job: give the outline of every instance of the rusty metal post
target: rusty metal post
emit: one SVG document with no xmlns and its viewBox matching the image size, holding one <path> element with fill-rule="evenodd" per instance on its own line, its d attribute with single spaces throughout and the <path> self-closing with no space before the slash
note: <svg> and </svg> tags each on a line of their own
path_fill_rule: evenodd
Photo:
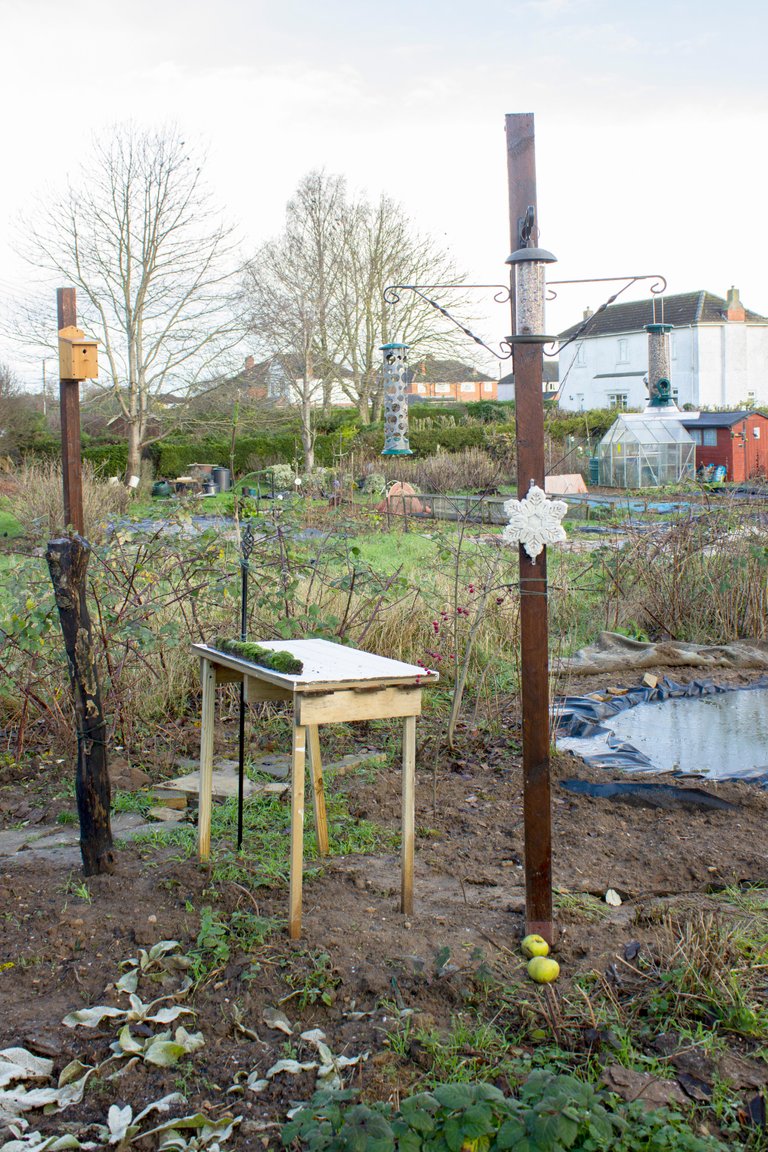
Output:
<svg viewBox="0 0 768 1152">
<path fill-rule="evenodd" d="M 79 385 L 78 380 L 60 379 L 60 409 L 62 452 L 63 494 L 65 526 L 71 525 L 76 533 L 82 535 L 84 531 L 81 452 Z M 57 289 L 57 326 L 59 331 L 63 328 L 77 325 L 76 289 L 70 287 Z"/>
<path fill-rule="evenodd" d="M 526 932 L 541 934 L 549 943 L 553 943 L 551 806 L 549 748 L 548 618 L 546 548 L 534 564 L 520 544 L 519 551 L 521 642 L 521 689 L 523 728 L 523 791 L 526 895 Z M 513 348 L 518 486 L 518 499 L 524 499 L 532 482 L 544 490 L 543 345 L 515 343 Z M 535 145 L 533 114 L 515 114 L 506 116 L 511 251 L 524 247 L 519 228 L 529 206 L 536 207 Z M 514 275 L 511 294 L 512 332 L 517 332 Z"/>
</svg>

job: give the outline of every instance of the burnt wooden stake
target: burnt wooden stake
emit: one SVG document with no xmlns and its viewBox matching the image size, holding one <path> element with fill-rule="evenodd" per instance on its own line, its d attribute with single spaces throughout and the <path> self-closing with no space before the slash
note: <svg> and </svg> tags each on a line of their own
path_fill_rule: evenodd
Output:
<svg viewBox="0 0 768 1152">
<path fill-rule="evenodd" d="M 60 398 L 64 517 L 66 525 L 74 529 L 75 535 L 49 541 L 46 556 L 60 618 L 72 687 L 77 739 L 76 795 L 80 826 L 80 843 L 84 872 L 88 875 L 114 871 L 114 857 L 110 821 L 110 786 L 107 761 L 106 730 L 93 648 L 91 627 L 86 598 L 86 577 L 90 545 L 82 537 L 84 526 L 82 492 L 79 386 L 78 380 L 60 379 Z M 74 287 L 57 289 L 57 329 L 77 325 L 76 294 Z"/>
<path fill-rule="evenodd" d="M 533 564 L 521 544 L 519 549 L 521 644 L 521 691 L 523 726 L 523 794 L 526 901 L 526 933 L 539 933 L 552 945 L 554 934 L 552 903 L 552 852 L 549 741 L 548 614 L 546 547 Z M 531 481 L 544 490 L 543 350 L 541 345 L 515 343 L 513 349 L 518 487 L 518 499 L 526 498 Z M 519 114 L 506 116 L 511 250 L 521 248 L 520 224 L 529 206 L 536 207 L 535 144 L 533 114 Z M 512 333 L 517 330 L 514 275 L 511 296 Z"/>
<path fill-rule="evenodd" d="M 93 650 L 91 627 L 86 598 L 86 577 L 90 546 L 80 535 L 49 540 L 46 556 L 55 595 L 68 661 L 76 721 L 77 744 L 76 794 L 80 826 L 80 844 L 85 876 L 114 871 L 114 857 L 110 821 L 110 785 L 107 766 L 106 728 Z"/>
</svg>

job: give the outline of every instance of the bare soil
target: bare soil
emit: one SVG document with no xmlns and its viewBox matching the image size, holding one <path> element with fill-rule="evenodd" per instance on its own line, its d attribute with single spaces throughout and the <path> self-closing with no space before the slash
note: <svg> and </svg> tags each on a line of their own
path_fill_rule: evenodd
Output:
<svg viewBox="0 0 768 1152">
<path fill-rule="evenodd" d="M 264 1023 L 264 1008 L 278 1007 L 301 1029 L 322 1028 L 335 1055 L 371 1054 L 348 1078 L 372 1097 L 397 1095 L 420 1083 L 418 1051 L 409 1060 L 394 1054 L 386 1041 L 401 1009 L 412 1009 L 421 1025 L 443 1029 L 471 1002 L 481 954 L 499 979 L 512 982 L 525 976 L 517 945 L 524 931 L 523 825 L 519 727 L 510 716 L 495 736 L 464 728 L 457 752 L 436 754 L 425 724 L 418 755 L 416 912 L 408 919 L 399 912 L 399 862 L 396 855 L 335 858 L 305 882 L 303 939 L 292 944 L 281 927 L 251 953 L 232 955 L 189 998 L 206 1046 L 181 1068 L 162 1070 L 140 1065 L 116 1082 L 94 1081 L 81 1104 L 55 1116 L 30 1113 L 31 1124 L 44 1132 L 83 1131 L 90 1123 L 103 1123 L 110 1103 L 131 1104 L 135 1111 L 167 1092 L 183 1090 L 189 1102 L 183 1111 L 234 1112 L 244 1118 L 232 1147 L 258 1147 L 272 1139 L 290 1104 L 311 1096 L 315 1073 L 275 1076 L 266 1092 L 226 1094 L 241 1071 L 263 1073 L 286 1053 L 287 1036 Z M 123 961 L 159 940 L 176 938 L 187 951 L 198 938 L 201 908 L 210 904 L 223 919 L 239 907 L 285 922 L 288 892 L 282 887 L 210 886 L 209 872 L 174 849 L 134 844 L 120 849 L 116 874 L 88 879 L 91 903 L 72 892 L 80 873 L 65 851 L 23 851 L 0 861 L 0 1048 L 20 1045 L 54 1059 L 56 1072 L 75 1056 L 90 1062 L 104 1059 L 118 1030 L 107 1020 L 100 1029 L 63 1027 L 65 1013 L 89 1005 L 120 1002 L 113 987 Z M 557 957 L 562 969 L 560 993 L 578 973 L 607 970 L 632 939 L 644 944 L 654 932 L 648 908 L 701 898 L 720 886 L 768 883 L 768 794 L 748 784 L 698 782 L 694 785 L 733 803 L 734 809 L 703 812 L 644 808 L 564 792 L 558 782 L 567 777 L 604 781 L 620 775 L 591 769 L 568 755 L 553 760 L 554 883 L 557 889 L 602 897 L 612 887 L 623 900 L 595 924 L 564 910 L 558 921 Z M 351 812 L 395 829 L 400 825 L 400 775 L 396 766 L 346 776 L 336 784 L 348 793 Z M 0 776 L 0 804 L 4 826 L 53 819 L 62 803 L 50 801 L 51 779 L 7 765 Z M 329 956 L 332 979 L 322 986 L 333 1003 L 303 1003 L 295 981 L 312 986 L 321 953 Z M 313 1049 L 293 1038 L 293 1052 L 306 1061 Z M 168 976 L 153 994 L 174 989 L 179 978 Z M 569 691 L 585 691 L 606 684 L 570 683 Z"/>
</svg>

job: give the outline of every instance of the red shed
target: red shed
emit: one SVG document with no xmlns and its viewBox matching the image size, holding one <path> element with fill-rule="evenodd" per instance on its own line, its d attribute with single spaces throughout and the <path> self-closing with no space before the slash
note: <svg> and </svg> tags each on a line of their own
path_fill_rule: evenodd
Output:
<svg viewBox="0 0 768 1152">
<path fill-rule="evenodd" d="M 751 478 L 768 476 L 768 417 L 758 412 L 741 410 L 721 412 L 703 412 L 690 417 L 683 417 L 682 423 L 696 443 L 696 469 L 723 466 L 726 471 L 725 478 L 730 481 L 742 482 Z"/>
</svg>

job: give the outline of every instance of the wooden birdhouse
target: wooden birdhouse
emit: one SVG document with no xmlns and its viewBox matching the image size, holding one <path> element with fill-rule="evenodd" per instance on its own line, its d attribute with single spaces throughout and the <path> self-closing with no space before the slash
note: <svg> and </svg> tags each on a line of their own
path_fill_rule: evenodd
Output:
<svg viewBox="0 0 768 1152">
<path fill-rule="evenodd" d="M 94 379 L 98 377 L 97 341 L 86 339 L 83 331 L 74 326 L 69 326 L 59 330 L 59 375 L 62 380 L 79 380 Z"/>
</svg>

